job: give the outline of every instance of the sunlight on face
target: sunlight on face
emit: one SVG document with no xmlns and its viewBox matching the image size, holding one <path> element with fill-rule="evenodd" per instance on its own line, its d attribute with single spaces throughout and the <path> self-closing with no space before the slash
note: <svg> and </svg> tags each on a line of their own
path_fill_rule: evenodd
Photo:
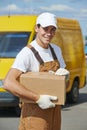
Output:
<svg viewBox="0 0 87 130">
<path fill-rule="evenodd" d="M 36 39 L 39 45 L 43 47 L 43 48 L 47 48 L 49 43 L 50 43 L 55 34 L 56 28 L 53 26 L 49 26 L 44 28 L 40 26 L 41 27 L 37 27 L 36 30 L 37 34 Z"/>
</svg>

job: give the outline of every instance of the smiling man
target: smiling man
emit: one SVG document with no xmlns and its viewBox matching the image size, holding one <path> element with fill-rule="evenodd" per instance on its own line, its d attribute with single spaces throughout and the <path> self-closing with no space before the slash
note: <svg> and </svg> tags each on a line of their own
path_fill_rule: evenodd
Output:
<svg viewBox="0 0 87 130">
<path fill-rule="evenodd" d="M 55 32 L 57 28 L 57 22 L 56 17 L 54 14 L 46 12 L 41 14 L 37 17 L 35 28 L 36 33 L 36 37 L 35 40 L 30 43 L 31 44 L 27 46 L 22 49 L 18 54 L 15 60 L 4 81 L 4 86 L 6 90 L 21 98 L 23 98 L 29 100 L 31 99 L 32 100 L 36 103 L 35 104 L 27 103 L 23 103 L 21 115 L 19 130 L 60 130 L 61 128 L 61 112 L 58 106 L 54 103 L 51 101 L 56 100 L 57 100 L 57 98 L 54 94 L 54 96 L 48 95 L 41 95 L 26 88 L 17 81 L 19 80 L 17 80 L 21 74 L 29 71 L 36 72 L 47 72 L 51 70 L 55 72 L 60 68 L 65 68 L 65 63 L 63 59 L 62 54 L 60 49 L 57 45 L 53 44 L 50 43 L 55 34 Z M 57 119 L 60 117 L 60 120 Z"/>
</svg>

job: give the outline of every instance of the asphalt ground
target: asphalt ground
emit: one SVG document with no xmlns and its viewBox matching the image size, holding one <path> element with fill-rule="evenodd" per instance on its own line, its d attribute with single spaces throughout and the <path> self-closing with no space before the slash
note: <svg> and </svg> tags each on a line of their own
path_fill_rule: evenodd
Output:
<svg viewBox="0 0 87 130">
<path fill-rule="evenodd" d="M 86 86 L 84 88 L 80 89 L 80 91 L 79 100 L 77 104 L 67 104 L 64 106 L 63 107 L 61 112 L 62 116 L 62 119 L 61 130 L 87 130 L 87 83 Z"/>
</svg>

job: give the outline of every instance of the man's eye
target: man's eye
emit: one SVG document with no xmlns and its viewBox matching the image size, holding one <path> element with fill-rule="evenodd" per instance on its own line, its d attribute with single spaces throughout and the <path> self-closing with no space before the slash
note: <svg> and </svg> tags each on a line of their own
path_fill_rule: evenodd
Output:
<svg viewBox="0 0 87 130">
<path fill-rule="evenodd" d="M 48 30 L 47 26 L 46 28 L 43 29 L 47 32 Z"/>
<path fill-rule="evenodd" d="M 47 27 L 43 28 L 45 32 L 50 32 L 54 33 L 56 29 L 57 28 L 52 28 Z"/>
<path fill-rule="evenodd" d="M 53 30 L 54 31 L 56 31 L 55 27 Z"/>
<path fill-rule="evenodd" d="M 56 28 L 52 28 L 52 31 L 55 32 L 56 30 Z"/>
</svg>

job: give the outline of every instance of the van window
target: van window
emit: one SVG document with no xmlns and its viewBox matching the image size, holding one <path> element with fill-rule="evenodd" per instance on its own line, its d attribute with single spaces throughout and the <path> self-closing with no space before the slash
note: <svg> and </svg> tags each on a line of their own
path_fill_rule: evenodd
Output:
<svg viewBox="0 0 87 130">
<path fill-rule="evenodd" d="M 30 32 L 16 32 L 18 33 L 14 32 L 16 33 L 0 33 L 0 57 L 5 58 L 15 58 L 18 52 L 25 46 L 26 46 L 30 35 Z"/>
<path fill-rule="evenodd" d="M 84 47 L 85 53 L 87 56 L 87 42 Z"/>
</svg>

